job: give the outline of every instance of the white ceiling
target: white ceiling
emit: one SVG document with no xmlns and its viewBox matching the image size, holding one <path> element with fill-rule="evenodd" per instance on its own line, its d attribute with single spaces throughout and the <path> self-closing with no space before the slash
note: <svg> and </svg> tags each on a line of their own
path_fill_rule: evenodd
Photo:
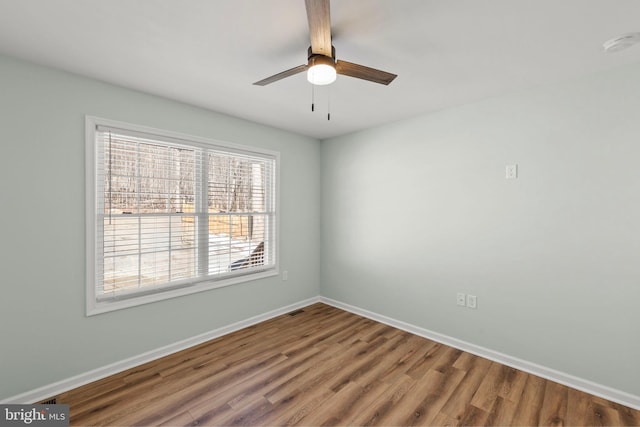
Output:
<svg viewBox="0 0 640 427">
<path fill-rule="evenodd" d="M 306 62 L 309 41 L 305 9 L 303 0 L 0 0 L 0 52 L 72 72 L 321 139 L 537 85 L 556 82 L 640 61 L 640 45 L 615 54 L 602 53 L 602 42 L 623 33 L 640 31 L 640 0 L 333 0 L 331 4 L 332 32 L 338 58 L 387 71 L 400 75 L 390 86 L 384 86 L 340 75 L 332 86 L 316 88 L 316 113 L 311 112 L 311 87 L 303 73 L 261 88 L 251 83 Z M 330 95 L 331 121 L 326 115 Z"/>
</svg>

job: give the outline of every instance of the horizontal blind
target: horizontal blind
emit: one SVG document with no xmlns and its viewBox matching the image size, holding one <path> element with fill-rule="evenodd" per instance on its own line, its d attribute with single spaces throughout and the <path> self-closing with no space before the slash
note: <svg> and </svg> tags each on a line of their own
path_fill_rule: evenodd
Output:
<svg viewBox="0 0 640 427">
<path fill-rule="evenodd" d="M 98 126 L 96 130 L 96 263 L 95 294 L 98 301 L 129 298 L 195 284 L 203 281 L 220 280 L 275 268 L 275 217 L 275 160 L 272 156 L 221 146 L 213 146 L 134 131 Z"/>
</svg>

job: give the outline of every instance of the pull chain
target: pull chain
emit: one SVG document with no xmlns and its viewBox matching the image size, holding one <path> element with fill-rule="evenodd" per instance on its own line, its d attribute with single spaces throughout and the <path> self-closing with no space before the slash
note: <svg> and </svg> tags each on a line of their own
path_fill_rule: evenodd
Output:
<svg viewBox="0 0 640 427">
<path fill-rule="evenodd" d="M 312 96 L 311 111 L 314 112 L 315 110 L 315 85 L 313 84 L 311 84 L 312 92 Z"/>
<path fill-rule="evenodd" d="M 330 106 L 331 108 L 330 95 L 331 92 L 330 85 L 327 89 L 327 100 L 328 108 L 327 119 L 329 122 L 330 118 Z"/>
</svg>

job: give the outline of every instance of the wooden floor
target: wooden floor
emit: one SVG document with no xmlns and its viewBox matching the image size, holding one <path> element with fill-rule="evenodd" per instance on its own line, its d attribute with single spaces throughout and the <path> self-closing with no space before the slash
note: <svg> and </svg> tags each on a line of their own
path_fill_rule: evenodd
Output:
<svg viewBox="0 0 640 427">
<path fill-rule="evenodd" d="M 323 304 L 316 304 L 295 315 L 284 315 L 57 396 L 59 403 L 70 404 L 71 425 L 170 425 L 174 426 L 199 425 L 373 425 L 396 426 L 421 425 L 485 425 L 504 426 L 567 425 L 574 426 L 619 425 L 640 426 L 640 412 L 581 392 Z"/>
</svg>

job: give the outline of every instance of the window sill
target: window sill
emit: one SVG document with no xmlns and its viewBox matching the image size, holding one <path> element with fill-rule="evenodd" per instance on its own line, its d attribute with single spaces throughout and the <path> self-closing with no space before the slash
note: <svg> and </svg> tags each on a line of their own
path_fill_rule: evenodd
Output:
<svg viewBox="0 0 640 427">
<path fill-rule="evenodd" d="M 262 272 L 258 272 L 243 276 L 238 276 L 216 281 L 208 281 L 200 282 L 174 289 L 138 296 L 133 296 L 125 299 L 100 302 L 96 301 L 94 296 L 89 296 L 87 302 L 87 309 L 86 313 L 87 317 L 118 310 L 183 296 L 215 289 L 270 277 L 276 276 L 280 273 L 276 267 Z"/>
</svg>

